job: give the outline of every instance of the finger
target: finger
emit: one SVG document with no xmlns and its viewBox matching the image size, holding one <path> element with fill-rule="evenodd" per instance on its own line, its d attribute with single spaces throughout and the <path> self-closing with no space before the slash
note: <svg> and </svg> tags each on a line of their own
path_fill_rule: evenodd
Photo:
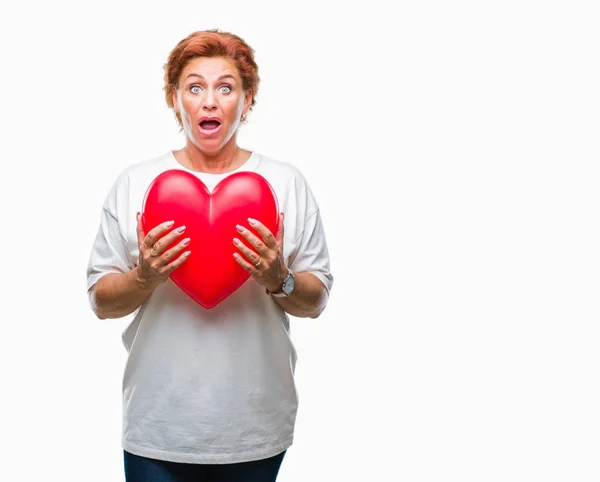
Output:
<svg viewBox="0 0 600 482">
<path fill-rule="evenodd" d="M 148 232 L 144 239 L 145 246 L 149 248 L 152 247 L 163 234 L 168 231 L 168 229 L 172 227 L 175 221 L 168 221 L 163 223 L 162 223 L 157 226 Z"/>
<path fill-rule="evenodd" d="M 188 246 L 190 242 L 190 238 L 185 238 L 175 246 L 167 250 L 161 254 L 161 258 L 168 263 L 174 259 Z"/>
<path fill-rule="evenodd" d="M 234 253 L 233 255 L 236 262 L 244 269 L 252 275 L 256 275 L 257 271 L 252 264 L 248 263 L 242 256 L 237 253 Z"/>
<path fill-rule="evenodd" d="M 252 232 L 240 225 L 237 225 L 236 228 L 239 233 L 247 240 L 249 245 L 256 249 L 260 256 L 268 256 L 269 250 L 262 240 L 255 236 Z"/>
<path fill-rule="evenodd" d="M 159 254 L 161 253 L 175 242 L 186 230 L 186 226 L 181 226 L 173 230 L 167 234 L 163 236 L 154 243 L 154 248 Z"/>
<path fill-rule="evenodd" d="M 249 223 L 258 233 L 261 237 L 266 246 L 273 250 L 277 250 L 277 242 L 270 230 L 259 221 L 251 218 L 247 218 Z"/>
<path fill-rule="evenodd" d="M 237 238 L 234 238 L 233 243 L 240 251 L 245 257 L 248 260 L 254 265 L 262 258 L 244 244 Z"/>
<path fill-rule="evenodd" d="M 164 274 L 169 275 L 186 261 L 189 257 L 191 253 L 190 249 L 189 251 L 186 251 L 178 257 L 173 261 L 167 265 L 164 271 Z"/>
</svg>

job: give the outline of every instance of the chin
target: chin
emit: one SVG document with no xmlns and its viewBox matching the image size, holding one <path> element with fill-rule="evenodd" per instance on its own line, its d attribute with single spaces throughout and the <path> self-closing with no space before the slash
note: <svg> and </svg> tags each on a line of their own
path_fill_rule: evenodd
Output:
<svg viewBox="0 0 600 482">
<path fill-rule="evenodd" d="M 196 137 L 193 138 L 193 143 L 196 147 L 202 151 L 209 153 L 217 153 L 224 148 L 228 144 L 233 141 L 234 136 L 230 136 L 229 138 L 225 139 L 220 138 L 218 139 L 207 139 L 203 138 L 199 139 Z"/>
<path fill-rule="evenodd" d="M 206 139 L 202 139 L 192 138 L 192 142 L 196 148 L 197 148 L 201 151 L 208 153 L 217 153 L 223 148 L 226 143 L 218 140 L 213 140 L 207 141 Z"/>
</svg>

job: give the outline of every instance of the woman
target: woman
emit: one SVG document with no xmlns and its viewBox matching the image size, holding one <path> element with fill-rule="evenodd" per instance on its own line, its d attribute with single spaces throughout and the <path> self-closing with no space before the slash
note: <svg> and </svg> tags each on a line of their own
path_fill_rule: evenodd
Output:
<svg viewBox="0 0 600 482">
<path fill-rule="evenodd" d="M 174 47 L 165 66 L 165 88 L 167 104 L 173 109 L 186 138 L 185 147 L 133 165 L 121 172 L 103 204 L 100 227 L 91 252 L 87 273 L 90 305 L 100 319 L 121 317 L 137 312 L 122 336 L 128 355 L 123 381 L 123 423 L 122 442 L 127 482 L 178 481 L 189 480 L 274 481 L 286 450 L 292 445 L 298 400 L 293 379 L 296 355 L 289 333 L 289 316 L 317 318 L 325 308 L 333 281 L 325 237 L 317 203 L 302 174 L 293 166 L 238 147 L 236 140 L 238 128 L 254 105 L 260 78 L 252 50 L 239 36 L 214 30 L 193 33 Z M 185 226 L 176 226 L 168 220 L 144 232 L 139 214 L 146 190 L 156 176 L 167 169 L 181 169 L 197 175 L 211 191 L 222 179 L 235 172 L 252 171 L 262 175 L 274 188 L 281 211 L 278 232 L 272 233 L 258 220 L 248 220 L 259 237 L 240 224 L 237 228 L 239 236 L 231 240 L 232 254 L 239 265 L 251 275 L 248 281 L 214 308 L 207 310 L 189 298 L 168 276 L 194 254 L 194 240 L 185 237 Z"/>
</svg>

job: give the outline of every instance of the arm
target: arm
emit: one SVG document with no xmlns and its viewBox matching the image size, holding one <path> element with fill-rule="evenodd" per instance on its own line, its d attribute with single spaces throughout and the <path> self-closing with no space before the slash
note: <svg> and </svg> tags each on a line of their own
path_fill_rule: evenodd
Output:
<svg viewBox="0 0 600 482">
<path fill-rule="evenodd" d="M 139 261 L 136 267 L 124 273 L 110 273 L 103 276 L 89 289 L 90 304 L 94 312 L 99 319 L 112 318 L 120 318 L 133 312 L 147 300 L 157 286 L 166 281 L 171 273 L 188 259 L 190 250 L 183 252 L 190 240 L 186 238 L 170 249 L 165 249 L 176 241 L 185 231 L 185 227 L 180 227 L 169 232 L 173 225 L 173 221 L 162 223 L 144 235 L 139 212 L 137 219 L 137 232 L 139 251 Z"/>
<path fill-rule="evenodd" d="M 328 293 L 322 282 L 314 275 L 308 272 L 294 273 L 295 281 L 294 291 L 287 297 L 271 297 L 284 311 L 296 317 L 304 317 L 317 318 L 325 308 L 328 300 Z"/>
<path fill-rule="evenodd" d="M 102 277 L 89 291 L 90 303 L 94 312 L 98 318 L 102 319 L 123 317 L 133 312 L 147 300 L 151 294 L 154 288 L 149 286 L 143 280 L 139 278 L 137 268 L 125 273 L 110 273 Z"/>
<path fill-rule="evenodd" d="M 254 220 L 249 220 L 250 225 L 260 234 L 262 240 L 240 225 L 236 228 L 248 244 L 253 246 L 256 252 L 248 247 L 238 239 L 234 239 L 234 244 L 243 255 L 234 252 L 234 257 L 239 264 L 254 277 L 257 282 L 271 292 L 279 292 L 288 273 L 288 269 L 283 258 L 283 247 L 284 231 L 283 214 L 280 213 L 279 228 L 275 237 L 261 222 Z M 295 288 L 289 297 L 271 297 L 281 308 L 292 316 L 317 318 L 323 312 L 328 300 L 328 293 L 326 288 L 319 278 L 307 271 L 295 273 Z"/>
</svg>

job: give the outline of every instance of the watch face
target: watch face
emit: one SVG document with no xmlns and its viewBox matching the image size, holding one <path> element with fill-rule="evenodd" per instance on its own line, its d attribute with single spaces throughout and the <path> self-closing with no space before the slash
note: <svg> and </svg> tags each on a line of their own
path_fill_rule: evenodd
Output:
<svg viewBox="0 0 600 482">
<path fill-rule="evenodd" d="M 287 279 L 286 279 L 282 288 L 282 291 L 287 295 L 291 294 L 294 288 L 295 281 L 294 280 L 294 275 L 290 274 Z"/>
</svg>

